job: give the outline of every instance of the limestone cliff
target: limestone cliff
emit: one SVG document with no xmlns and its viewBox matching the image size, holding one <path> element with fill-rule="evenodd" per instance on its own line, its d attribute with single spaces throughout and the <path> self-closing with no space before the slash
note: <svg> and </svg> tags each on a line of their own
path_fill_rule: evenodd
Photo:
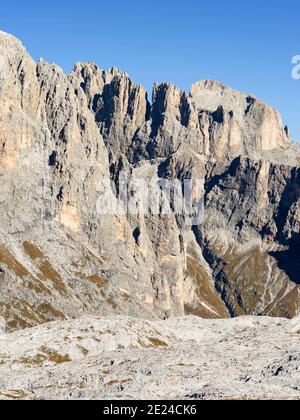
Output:
<svg viewBox="0 0 300 420">
<path fill-rule="evenodd" d="M 165 318 L 192 313 L 206 318 L 234 316 L 240 314 L 267 314 L 291 317 L 299 312 L 299 271 L 294 259 L 298 249 L 300 224 L 298 154 L 291 146 L 287 128 L 283 128 L 279 113 L 251 95 L 238 92 L 212 81 L 203 81 L 193 85 L 188 95 L 169 83 L 154 86 L 151 104 L 144 88 L 132 82 L 128 75 L 116 69 L 103 71 L 93 63 L 78 63 L 68 76 L 58 66 L 42 61 L 35 63 L 20 42 L 10 35 L 0 32 L 0 314 L 5 320 L 7 330 L 14 330 L 54 320 L 77 317 L 82 314 L 109 315 L 114 313 L 146 318 Z M 132 179 L 182 179 L 192 177 L 205 179 L 205 221 L 199 226 L 188 226 L 171 210 L 168 215 L 116 213 L 102 216 L 96 212 L 100 179 L 117 179 L 123 170 Z"/>
</svg>

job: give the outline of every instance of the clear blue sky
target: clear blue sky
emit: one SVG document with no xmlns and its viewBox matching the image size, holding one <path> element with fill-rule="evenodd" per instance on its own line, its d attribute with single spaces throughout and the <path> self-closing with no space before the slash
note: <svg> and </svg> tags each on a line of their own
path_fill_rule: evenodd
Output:
<svg viewBox="0 0 300 420">
<path fill-rule="evenodd" d="M 203 79 L 216 79 L 235 88 L 252 93 L 271 104 L 282 112 L 284 123 L 289 125 L 294 139 L 300 139 L 300 80 L 296 81 L 291 78 L 292 57 L 300 52 L 300 0 L 247 1 L 193 0 L 178 1 L 163 0 L 141 1 L 133 0 L 79 1 L 75 0 L 29 1 L 9 1 L 1 2 L 0 29 L 12 33 L 21 39 L 35 59 L 42 57 L 48 61 L 58 63 L 68 72 L 76 61 L 96 61 L 102 69 L 114 66 L 128 72 L 135 82 L 141 83 L 150 91 L 153 82 L 169 81 L 187 90 L 192 82 Z"/>
</svg>

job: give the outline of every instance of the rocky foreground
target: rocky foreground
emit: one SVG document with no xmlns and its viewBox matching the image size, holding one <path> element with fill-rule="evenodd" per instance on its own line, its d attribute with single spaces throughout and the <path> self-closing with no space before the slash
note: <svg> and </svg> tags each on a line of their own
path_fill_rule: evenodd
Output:
<svg viewBox="0 0 300 420">
<path fill-rule="evenodd" d="M 52 323 L 0 336 L 0 399 L 199 399 L 300 399 L 300 317 L 291 320 L 260 317 L 245 317 L 229 320 L 204 320 L 193 316 L 165 321 L 147 321 L 124 317 L 114 317 L 110 319 L 84 317 L 74 320 Z"/>
</svg>

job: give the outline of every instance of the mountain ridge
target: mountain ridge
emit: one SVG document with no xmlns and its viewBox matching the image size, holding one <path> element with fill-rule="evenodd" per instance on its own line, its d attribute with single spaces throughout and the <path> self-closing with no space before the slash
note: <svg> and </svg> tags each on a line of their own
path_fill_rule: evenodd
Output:
<svg viewBox="0 0 300 420">
<path fill-rule="evenodd" d="M 72 72 L 66 75 L 58 66 L 41 61 L 35 63 L 20 42 L 11 36 L 1 34 L 0 39 L 0 54 L 3 58 L 4 74 L 0 86 L 0 279 L 0 314 L 5 320 L 7 331 L 13 331 L 51 321 L 75 318 L 84 314 L 108 316 L 122 314 L 151 319 L 175 317 L 190 314 L 211 318 L 250 314 L 292 317 L 299 313 L 299 287 L 297 273 L 289 268 L 298 246 L 299 224 L 299 152 L 291 144 L 289 136 L 277 111 L 250 95 L 235 91 L 217 82 L 203 81 L 192 85 L 190 97 L 171 84 L 154 85 L 152 103 L 148 102 L 146 90 L 117 69 L 102 72 L 96 64 L 77 63 Z M 172 210 L 168 215 L 122 214 L 113 213 L 105 216 L 97 214 L 96 205 L 101 197 L 97 187 L 101 179 L 118 180 L 123 171 L 129 179 L 166 180 L 203 179 L 205 183 L 205 216 L 203 225 L 189 227 Z"/>
</svg>

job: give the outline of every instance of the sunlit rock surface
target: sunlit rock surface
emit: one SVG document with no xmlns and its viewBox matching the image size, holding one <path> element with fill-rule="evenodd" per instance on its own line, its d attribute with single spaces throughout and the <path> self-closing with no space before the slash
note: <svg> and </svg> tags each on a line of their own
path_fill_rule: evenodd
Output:
<svg viewBox="0 0 300 420">
<path fill-rule="evenodd" d="M 60 321 L 6 335 L 0 335 L 0 399 L 201 399 L 232 399 L 236 400 L 257 399 L 300 399 L 299 381 L 300 377 L 300 318 L 292 320 L 258 317 L 242 317 L 231 320 L 205 320 L 195 317 L 187 317 L 164 321 L 144 321 L 122 316 L 106 318 L 85 317 L 69 321 Z"/>
<path fill-rule="evenodd" d="M 279 113 L 251 95 L 238 92 L 217 82 L 203 81 L 193 85 L 188 95 L 169 83 L 154 86 L 151 103 L 144 88 L 132 82 L 128 75 L 116 69 L 103 71 L 94 63 L 77 63 L 71 73 L 66 75 L 58 66 L 41 60 L 36 64 L 21 43 L 11 35 L 0 32 L 0 312 L 5 330 L 10 332 L 45 323 L 88 315 L 96 316 L 127 315 L 148 319 L 164 319 L 192 314 L 205 318 L 226 318 L 239 315 L 269 315 L 289 318 L 299 314 L 299 267 L 298 261 L 300 220 L 299 201 L 299 152 L 291 145 L 287 128 L 283 128 Z M 108 215 L 97 214 L 97 204 L 101 196 L 98 189 L 99 181 L 106 179 L 117 180 L 122 171 L 131 179 L 155 180 L 192 178 L 205 180 L 205 215 L 203 224 L 191 227 L 170 210 L 168 215 L 121 214 L 116 211 Z"/>
</svg>

